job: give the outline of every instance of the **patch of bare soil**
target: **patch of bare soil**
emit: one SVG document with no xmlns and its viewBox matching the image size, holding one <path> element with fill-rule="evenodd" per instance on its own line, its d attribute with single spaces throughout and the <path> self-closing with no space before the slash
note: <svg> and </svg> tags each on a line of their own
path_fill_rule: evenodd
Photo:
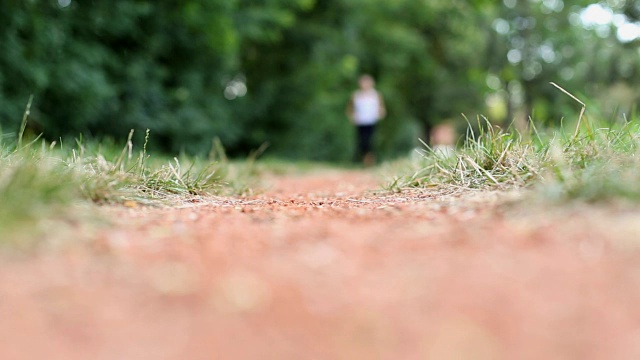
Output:
<svg viewBox="0 0 640 360">
<path fill-rule="evenodd" d="M 377 180 L 366 171 L 334 171 L 321 174 L 272 177 L 270 190 L 253 198 L 221 198 L 172 209 L 142 208 L 104 208 L 114 224 L 73 241 L 73 245 L 39 251 L 33 255 L 2 260 L 0 273 L 0 359 L 510 359 L 640 359 L 640 214 L 637 210 L 585 207 L 554 209 L 499 205 L 517 194 L 457 192 L 445 189 L 403 194 L 376 193 Z"/>
</svg>

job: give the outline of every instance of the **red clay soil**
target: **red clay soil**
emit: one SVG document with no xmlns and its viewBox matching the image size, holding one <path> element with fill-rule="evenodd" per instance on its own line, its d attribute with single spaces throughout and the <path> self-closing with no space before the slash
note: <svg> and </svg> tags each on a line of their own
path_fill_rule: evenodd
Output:
<svg viewBox="0 0 640 360">
<path fill-rule="evenodd" d="M 73 245 L 45 249 L 18 258 L 7 256 L 0 264 L 0 359 L 403 359 L 640 359 L 640 214 L 637 210 L 589 207 L 542 210 L 539 205 L 530 207 L 499 205 L 504 195 L 489 193 L 448 194 L 437 189 L 420 193 L 388 194 L 368 191 L 380 187 L 371 173 L 365 171 L 335 171 L 319 174 L 273 177 L 271 189 L 253 198 L 216 198 L 180 208 L 103 208 L 113 219 L 112 224 L 72 241 Z"/>
</svg>

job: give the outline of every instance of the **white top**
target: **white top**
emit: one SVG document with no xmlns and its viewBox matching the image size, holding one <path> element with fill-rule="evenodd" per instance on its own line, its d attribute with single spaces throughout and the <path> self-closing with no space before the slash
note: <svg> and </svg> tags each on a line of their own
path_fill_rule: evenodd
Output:
<svg viewBox="0 0 640 360">
<path fill-rule="evenodd" d="M 381 106 L 379 94 L 374 89 L 369 91 L 359 91 L 354 94 L 353 99 L 353 109 L 354 123 L 357 125 L 372 125 L 376 123 L 380 120 L 381 116 L 380 112 Z"/>
</svg>

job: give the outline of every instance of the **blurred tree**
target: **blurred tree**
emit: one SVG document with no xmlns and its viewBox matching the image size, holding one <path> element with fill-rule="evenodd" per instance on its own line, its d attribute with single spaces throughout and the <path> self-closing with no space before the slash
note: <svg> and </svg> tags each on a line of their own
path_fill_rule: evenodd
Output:
<svg viewBox="0 0 640 360">
<path fill-rule="evenodd" d="M 276 43 L 246 44 L 242 66 L 250 80 L 256 83 L 254 93 L 261 102 L 259 108 L 266 116 L 254 119 L 255 123 L 265 122 L 265 126 L 256 127 L 251 138 L 254 146 L 266 138 L 265 128 L 278 129 L 275 146 L 282 149 L 294 149 L 299 156 L 314 158 L 346 159 L 350 157 L 351 129 L 344 116 L 345 105 L 360 73 L 372 73 L 379 81 L 381 90 L 387 99 L 390 110 L 390 118 L 381 123 L 382 130 L 381 147 L 388 153 L 407 150 L 413 146 L 418 135 L 415 124 L 419 123 L 426 127 L 477 106 L 483 99 L 484 78 L 480 67 L 484 45 L 484 35 L 475 28 L 482 17 L 475 14 L 490 2 L 482 1 L 422 1 L 402 0 L 391 2 L 382 2 L 371 0 L 327 0 L 299 12 L 297 25 L 283 32 L 282 41 Z"/>
<path fill-rule="evenodd" d="M 550 124 L 557 123 L 565 116 L 576 112 L 577 105 L 569 98 L 559 93 L 549 82 L 556 82 L 585 101 L 591 98 L 596 98 L 608 87 L 621 81 L 633 83 L 639 81 L 638 63 L 634 60 L 636 47 L 620 42 L 616 35 L 616 25 L 606 22 L 595 27 L 584 23 L 583 13 L 586 6 L 595 4 L 591 1 L 535 0 L 527 1 L 503 0 L 503 6 L 494 7 L 491 13 L 492 23 L 489 55 L 486 60 L 487 79 L 494 91 L 504 94 L 509 110 L 504 120 L 509 121 L 519 116 L 527 120 L 531 118 Z M 613 6 L 610 1 L 602 1 L 603 11 L 611 9 L 621 12 L 628 11 L 628 2 L 615 1 L 619 6 Z"/>
<path fill-rule="evenodd" d="M 598 100 L 610 88 L 629 98 L 632 86 L 640 75 L 635 39 L 620 41 L 618 20 L 595 26 L 585 24 L 582 14 L 588 0 L 501 0 L 322 0 L 217 0 L 85 2 L 70 0 L 7 0 L 0 3 L 0 123 L 5 131 L 16 131 L 30 93 L 36 95 L 30 125 L 50 139 L 79 135 L 124 138 L 132 127 L 142 137 L 146 128 L 152 129 L 151 147 L 165 151 L 207 154 L 213 137 L 219 137 L 232 154 L 244 154 L 268 141 L 274 154 L 312 159 L 345 160 L 351 157 L 352 133 L 343 111 L 360 73 L 372 73 L 386 98 L 390 117 L 381 124 L 380 148 L 387 154 L 405 153 L 432 124 L 482 112 L 486 98 L 506 100 L 506 120 L 519 116 L 558 120 L 576 106 L 547 83 L 555 80 L 570 91 Z M 623 16 L 627 25 L 638 21 L 635 1 L 601 0 L 604 10 Z"/>
</svg>

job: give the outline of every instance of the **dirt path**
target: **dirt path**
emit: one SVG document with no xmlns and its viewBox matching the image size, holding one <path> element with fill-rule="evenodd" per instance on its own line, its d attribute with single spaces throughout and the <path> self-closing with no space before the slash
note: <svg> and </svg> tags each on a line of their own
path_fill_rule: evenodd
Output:
<svg viewBox="0 0 640 360">
<path fill-rule="evenodd" d="M 502 359 L 640 359 L 640 212 L 610 208 L 547 210 L 498 207 L 500 196 L 493 194 L 447 195 L 444 191 L 393 195 L 370 192 L 378 187 L 376 177 L 364 171 L 335 171 L 301 176 L 282 176 L 269 179 L 273 186 L 265 194 L 249 199 L 220 198 L 179 209 L 121 208 L 103 209 L 114 218 L 114 223 L 74 240 L 74 245 L 43 250 L 32 256 L 4 259 L 0 267 L 0 359 Z"/>
</svg>

